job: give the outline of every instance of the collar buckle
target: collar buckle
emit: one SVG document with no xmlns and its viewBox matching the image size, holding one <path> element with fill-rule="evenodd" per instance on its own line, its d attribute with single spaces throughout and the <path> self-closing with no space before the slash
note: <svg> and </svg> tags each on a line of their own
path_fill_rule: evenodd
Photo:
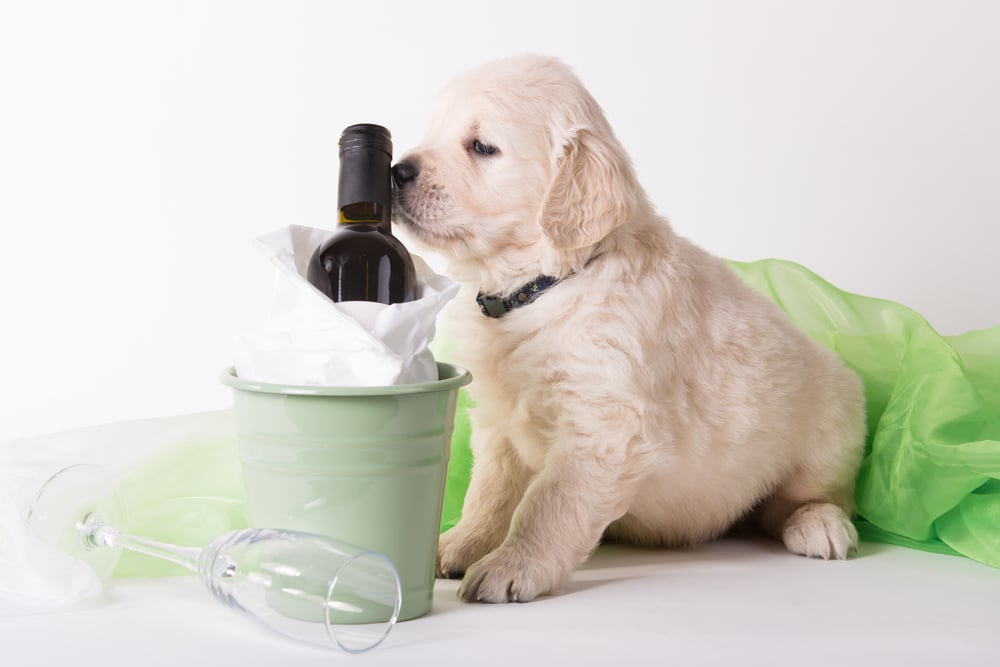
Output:
<svg viewBox="0 0 1000 667">
<path fill-rule="evenodd" d="M 481 312 L 487 317 L 498 318 L 519 307 L 530 304 L 537 299 L 540 295 L 560 281 L 557 277 L 543 275 L 519 288 L 511 297 L 505 298 L 494 295 L 486 295 L 481 292 L 477 295 L 476 300 L 480 307 Z"/>
<path fill-rule="evenodd" d="M 488 317 L 497 318 L 507 313 L 511 308 L 505 302 L 506 300 L 496 296 L 488 296 L 481 293 L 477 295 L 476 300 L 480 307 L 482 313 Z"/>
</svg>

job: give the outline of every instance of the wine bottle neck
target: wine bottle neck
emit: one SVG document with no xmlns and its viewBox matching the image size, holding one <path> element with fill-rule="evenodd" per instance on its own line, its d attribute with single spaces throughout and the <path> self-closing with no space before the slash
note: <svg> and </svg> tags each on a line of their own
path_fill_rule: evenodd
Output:
<svg viewBox="0 0 1000 667">
<path fill-rule="evenodd" d="M 338 194 L 339 223 L 343 224 L 364 223 L 376 225 L 384 231 L 389 231 L 392 193 L 391 164 L 392 147 L 388 130 L 380 126 L 363 124 L 349 127 L 342 134 L 339 153 L 340 163 Z"/>
<path fill-rule="evenodd" d="M 391 204 L 391 156 L 381 150 L 354 148 L 341 152 L 338 191 L 338 206 L 343 222 L 383 222 L 389 219 Z"/>
<path fill-rule="evenodd" d="M 388 228 L 390 217 L 390 206 L 378 202 L 368 201 L 341 206 L 339 220 L 340 224 L 347 224 L 362 223 L 373 224 L 381 227 Z"/>
</svg>

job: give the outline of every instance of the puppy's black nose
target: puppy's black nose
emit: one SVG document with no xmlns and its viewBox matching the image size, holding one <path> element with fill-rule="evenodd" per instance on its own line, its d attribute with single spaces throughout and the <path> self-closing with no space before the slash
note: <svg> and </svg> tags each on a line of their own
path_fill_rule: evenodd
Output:
<svg viewBox="0 0 1000 667">
<path fill-rule="evenodd" d="M 394 184 L 397 188 L 402 188 L 408 183 L 414 180 L 419 174 L 419 169 L 417 163 L 403 160 L 392 167 L 392 176 Z"/>
</svg>

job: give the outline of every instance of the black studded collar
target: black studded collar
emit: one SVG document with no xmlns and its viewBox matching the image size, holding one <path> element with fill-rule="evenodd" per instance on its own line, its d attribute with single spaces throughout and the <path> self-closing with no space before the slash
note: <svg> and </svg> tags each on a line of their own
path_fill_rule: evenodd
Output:
<svg viewBox="0 0 1000 667">
<path fill-rule="evenodd" d="M 517 308 L 527 305 L 533 302 L 547 290 L 561 281 L 557 277 L 543 275 L 517 289 L 511 296 L 504 298 L 494 295 L 486 295 L 481 292 L 477 295 L 476 300 L 484 316 L 498 318 Z"/>
</svg>

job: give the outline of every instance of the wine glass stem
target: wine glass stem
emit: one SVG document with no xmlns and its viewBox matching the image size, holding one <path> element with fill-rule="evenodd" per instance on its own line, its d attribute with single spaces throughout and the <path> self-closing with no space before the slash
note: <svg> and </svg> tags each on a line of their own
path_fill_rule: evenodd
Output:
<svg viewBox="0 0 1000 667">
<path fill-rule="evenodd" d="M 194 572 L 198 572 L 197 559 L 201 549 L 190 547 L 182 547 L 163 543 L 149 539 L 130 535 L 104 523 L 92 515 L 84 525 L 85 534 L 84 538 L 87 543 L 96 547 L 105 546 L 111 547 L 119 546 L 128 550 L 174 563 Z"/>
</svg>

